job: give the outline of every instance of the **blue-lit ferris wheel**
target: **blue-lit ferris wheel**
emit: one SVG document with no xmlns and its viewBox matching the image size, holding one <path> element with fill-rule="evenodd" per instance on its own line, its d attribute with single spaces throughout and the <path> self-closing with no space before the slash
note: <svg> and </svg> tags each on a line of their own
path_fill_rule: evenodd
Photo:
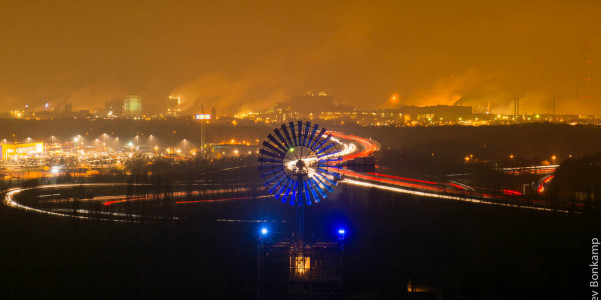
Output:
<svg viewBox="0 0 601 300">
<path fill-rule="evenodd" d="M 311 205 L 325 199 L 333 190 L 341 176 L 340 171 L 342 160 L 341 153 L 343 146 L 328 133 L 325 128 L 320 128 L 318 124 L 299 121 L 282 125 L 267 136 L 259 152 L 259 171 L 264 179 L 269 193 L 283 202 L 298 206 Z"/>
</svg>

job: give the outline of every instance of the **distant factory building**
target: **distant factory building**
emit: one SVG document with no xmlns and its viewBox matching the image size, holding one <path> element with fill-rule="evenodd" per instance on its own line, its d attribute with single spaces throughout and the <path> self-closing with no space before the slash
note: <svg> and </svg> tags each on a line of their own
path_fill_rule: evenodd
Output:
<svg viewBox="0 0 601 300">
<path fill-rule="evenodd" d="M 77 114 L 77 118 L 90 118 L 94 116 L 90 113 L 90 111 L 89 110 L 79 110 L 79 112 Z"/>
<path fill-rule="evenodd" d="M 123 112 L 125 117 L 128 118 L 137 118 L 142 117 L 142 100 L 140 95 L 126 95 L 125 97 L 124 95 L 123 108 Z"/>
<path fill-rule="evenodd" d="M 168 100 L 167 101 L 167 110 L 166 115 L 174 117 L 178 116 L 181 112 L 181 110 L 179 106 L 181 103 L 181 98 L 179 97 L 169 96 Z"/>
<path fill-rule="evenodd" d="M 301 115 L 310 115 L 308 114 L 318 115 L 322 112 L 329 111 L 335 111 L 336 107 L 333 101 L 333 96 L 328 94 L 324 92 L 316 93 L 308 92 L 302 95 L 292 96 L 290 106 L 293 111 Z"/>
<path fill-rule="evenodd" d="M 406 121 L 436 120 L 451 120 L 455 121 L 461 118 L 465 118 L 467 119 L 472 118 L 472 106 L 458 106 L 438 105 L 436 106 L 426 106 L 422 107 L 416 106 L 401 106 L 399 110 Z"/>
<path fill-rule="evenodd" d="M 64 106 L 64 112 L 67 113 L 71 113 L 72 111 L 72 104 L 70 103 L 66 103 Z"/>
<path fill-rule="evenodd" d="M 115 99 L 113 100 L 105 101 L 105 112 L 107 117 L 122 117 L 123 115 L 124 100 Z"/>
</svg>

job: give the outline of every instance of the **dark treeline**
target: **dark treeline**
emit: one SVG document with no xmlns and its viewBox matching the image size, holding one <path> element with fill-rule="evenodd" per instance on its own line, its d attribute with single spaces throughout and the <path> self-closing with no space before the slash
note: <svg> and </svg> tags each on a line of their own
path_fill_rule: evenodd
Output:
<svg viewBox="0 0 601 300">
<path fill-rule="evenodd" d="M 601 202 L 601 152 L 592 155 L 588 155 L 581 158 L 576 158 L 567 160 L 562 163 L 555 172 L 548 191 L 549 197 L 554 198 L 562 199 L 566 201 L 571 200 L 582 202 L 586 205 L 595 205 L 598 209 Z"/>
<path fill-rule="evenodd" d="M 601 147 L 601 126 L 592 126 L 543 123 L 526 124 L 505 126 L 481 126 L 477 127 L 459 126 L 406 127 L 402 128 L 380 127 L 349 127 L 340 129 L 350 133 L 365 137 L 371 137 L 382 143 L 383 147 L 389 147 L 393 149 L 402 150 L 422 151 L 424 155 L 446 155 L 451 159 L 462 161 L 466 155 L 472 154 L 476 159 L 486 161 L 508 161 L 510 155 L 514 154 L 514 160 L 521 161 L 528 163 L 545 161 L 552 163 L 552 155 L 556 155 L 557 159 L 556 164 L 570 156 L 577 157 L 598 152 Z"/>
</svg>

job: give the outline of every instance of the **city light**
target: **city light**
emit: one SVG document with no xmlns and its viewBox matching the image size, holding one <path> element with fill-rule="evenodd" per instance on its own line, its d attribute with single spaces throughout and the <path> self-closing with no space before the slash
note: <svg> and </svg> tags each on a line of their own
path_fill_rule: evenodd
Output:
<svg viewBox="0 0 601 300">
<path fill-rule="evenodd" d="M 194 118 L 194 119 L 199 120 L 209 120 L 211 119 L 211 115 L 209 114 L 196 114 Z"/>
<path fill-rule="evenodd" d="M 3 245 L 0 260 L 2 292 L 8 298 L 81 298 L 99 295 L 103 298 L 300 299 L 384 298 L 388 299 L 551 298 L 579 299 L 600 294 L 598 260 L 601 226 L 601 31 L 598 24 L 601 1 L 494 1 L 150 1 L 2 1 L 0 35 L 4 46 L 0 54 L 0 225 Z"/>
</svg>

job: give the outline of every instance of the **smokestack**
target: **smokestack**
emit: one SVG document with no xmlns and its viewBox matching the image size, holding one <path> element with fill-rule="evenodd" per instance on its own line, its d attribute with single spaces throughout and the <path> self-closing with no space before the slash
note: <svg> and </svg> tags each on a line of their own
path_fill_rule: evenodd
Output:
<svg viewBox="0 0 601 300">
<path fill-rule="evenodd" d="M 517 112 L 516 107 L 516 103 L 517 105 L 516 101 L 516 97 L 514 97 L 513 101 L 514 99 L 514 116 L 517 116 L 516 110 Z"/>
</svg>

